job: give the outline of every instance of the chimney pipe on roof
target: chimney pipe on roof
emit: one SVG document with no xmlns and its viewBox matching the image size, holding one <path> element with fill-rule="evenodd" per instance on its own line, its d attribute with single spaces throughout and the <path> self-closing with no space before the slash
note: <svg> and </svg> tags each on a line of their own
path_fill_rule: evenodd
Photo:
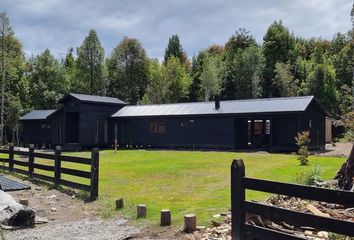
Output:
<svg viewBox="0 0 354 240">
<path fill-rule="evenodd" d="M 220 99 L 218 95 L 216 95 L 215 98 L 215 109 L 218 110 L 220 109 Z"/>
</svg>

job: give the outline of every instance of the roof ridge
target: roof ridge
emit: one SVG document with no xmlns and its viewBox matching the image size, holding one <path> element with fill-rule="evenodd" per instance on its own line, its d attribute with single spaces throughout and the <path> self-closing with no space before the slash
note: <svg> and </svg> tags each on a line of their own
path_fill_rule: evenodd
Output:
<svg viewBox="0 0 354 240">
<path fill-rule="evenodd" d="M 242 102 L 257 101 L 261 101 L 280 100 L 299 99 L 313 98 L 315 96 L 309 95 L 307 96 L 300 96 L 282 97 L 262 98 L 244 99 L 224 100 L 219 101 L 221 102 Z M 172 105 L 191 104 L 207 104 L 214 103 L 214 101 L 209 101 L 205 102 L 187 102 L 173 103 L 169 103 L 151 104 L 131 105 L 124 106 L 127 107 L 136 107 L 155 106 L 163 106 Z"/>
</svg>

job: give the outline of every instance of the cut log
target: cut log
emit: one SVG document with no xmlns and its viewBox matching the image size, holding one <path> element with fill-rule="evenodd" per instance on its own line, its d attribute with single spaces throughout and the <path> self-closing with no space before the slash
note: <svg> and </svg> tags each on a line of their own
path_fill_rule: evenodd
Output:
<svg viewBox="0 0 354 240">
<path fill-rule="evenodd" d="M 353 144 L 351 152 L 348 158 L 345 163 L 344 162 L 340 169 L 337 173 L 335 177 L 338 181 L 338 185 L 340 189 L 345 190 L 352 190 L 353 188 L 354 168 L 354 144 Z"/>
<path fill-rule="evenodd" d="M 0 191 L 0 224 L 9 226 L 13 226 L 28 227 L 35 225 L 35 212 L 31 209 L 26 206 L 23 205 L 18 203 L 13 199 L 11 195 L 2 191 Z"/>
<path fill-rule="evenodd" d="M 191 233 L 197 230 L 196 225 L 196 215 L 194 214 L 186 214 L 184 217 L 184 231 L 187 233 Z"/>
<path fill-rule="evenodd" d="M 146 205 L 142 204 L 139 204 L 137 207 L 137 218 L 146 218 L 146 214 L 147 210 Z"/>
<path fill-rule="evenodd" d="M 161 218 L 160 225 L 163 226 L 170 226 L 171 224 L 171 214 L 170 210 L 164 209 L 162 210 L 161 211 Z"/>
<path fill-rule="evenodd" d="M 122 198 L 118 199 L 116 201 L 116 209 L 120 209 L 124 208 L 124 199 Z"/>
</svg>

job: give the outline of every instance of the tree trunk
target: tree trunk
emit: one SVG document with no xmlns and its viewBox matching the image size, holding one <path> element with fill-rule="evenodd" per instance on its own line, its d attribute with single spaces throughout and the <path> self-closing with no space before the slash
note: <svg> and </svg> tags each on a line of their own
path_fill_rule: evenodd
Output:
<svg viewBox="0 0 354 240">
<path fill-rule="evenodd" d="M 353 186 L 354 170 L 354 144 L 353 144 L 351 152 L 347 160 L 343 164 L 340 169 L 337 173 L 335 177 L 335 179 L 338 179 L 338 185 L 340 189 L 345 190 L 352 190 Z"/>
<path fill-rule="evenodd" d="M 10 226 L 14 226 L 29 227 L 34 225 L 35 223 L 35 212 L 31 209 L 25 206 L 18 203 L 13 199 L 11 195 L 0 190 L 0 224 Z"/>
</svg>

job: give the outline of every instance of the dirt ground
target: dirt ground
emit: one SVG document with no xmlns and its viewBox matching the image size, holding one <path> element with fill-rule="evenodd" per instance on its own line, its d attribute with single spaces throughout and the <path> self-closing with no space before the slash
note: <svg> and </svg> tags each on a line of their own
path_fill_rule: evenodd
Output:
<svg viewBox="0 0 354 240">
<path fill-rule="evenodd" d="M 29 207 L 36 211 L 36 215 L 49 221 L 46 223 L 36 224 L 35 228 L 31 228 L 16 230 L 4 230 L 4 234 L 5 240 L 30 240 L 34 239 L 39 240 L 55 239 L 62 240 L 74 239 L 97 240 L 102 239 L 108 240 L 119 239 L 123 240 L 134 239 L 168 239 L 189 240 L 200 239 L 200 233 L 190 234 L 185 234 L 181 232 L 182 226 L 161 227 L 155 226 L 143 226 L 133 221 L 117 216 L 104 220 L 99 217 L 99 210 L 97 202 L 86 203 L 74 194 L 61 192 L 55 189 L 49 189 L 44 185 L 34 184 L 28 181 L 22 180 L 12 176 L 7 175 L 5 176 L 15 180 L 20 181 L 31 186 L 31 190 L 25 190 L 8 192 L 18 203 L 21 198 L 27 198 L 29 201 Z"/>
<path fill-rule="evenodd" d="M 352 143 L 336 143 L 334 147 L 332 144 L 326 144 L 326 151 L 324 152 L 319 154 L 319 155 L 326 156 L 343 156 L 348 157 L 352 148 Z"/>
</svg>

